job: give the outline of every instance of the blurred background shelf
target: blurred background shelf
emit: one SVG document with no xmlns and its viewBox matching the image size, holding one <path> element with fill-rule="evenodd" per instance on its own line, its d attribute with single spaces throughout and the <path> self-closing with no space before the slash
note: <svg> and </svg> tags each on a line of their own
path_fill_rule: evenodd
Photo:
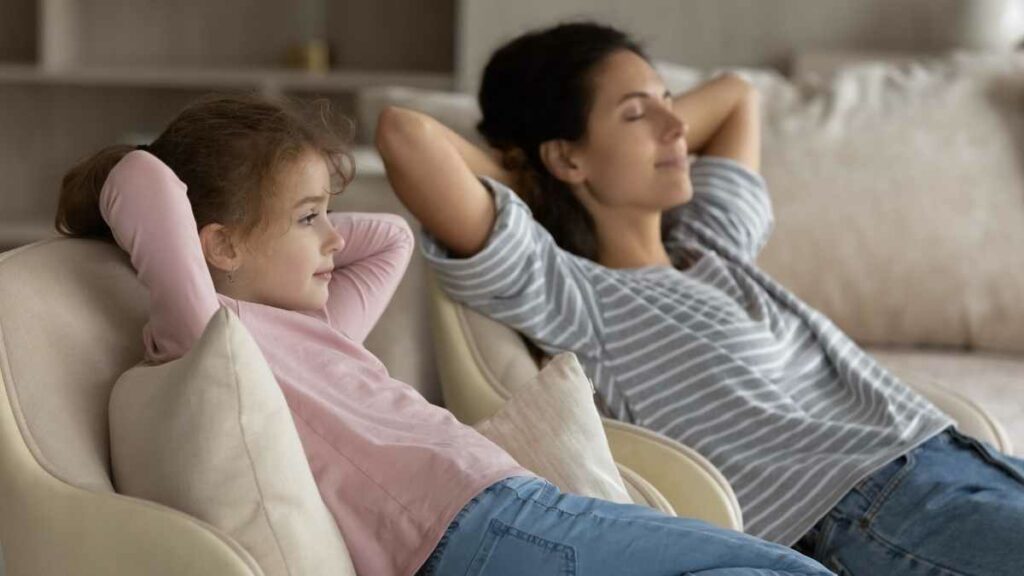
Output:
<svg viewBox="0 0 1024 576">
<path fill-rule="evenodd" d="M 0 250 L 49 236 L 61 178 L 73 164 L 108 144 L 150 141 L 190 101 L 209 92 L 242 91 L 301 100 L 328 99 L 336 116 L 353 116 L 356 91 L 369 86 L 400 85 L 436 90 L 453 89 L 456 0 L 134 0 L 0 0 L 0 233 Z M 374 173 L 372 155 L 361 154 L 360 174 Z M 366 141 L 356 125 L 356 140 Z"/>
<path fill-rule="evenodd" d="M 180 88 L 220 90 L 256 90 L 269 94 L 279 94 L 295 91 L 350 92 L 364 87 L 398 85 L 437 90 L 450 90 L 454 84 L 451 73 L 357 70 L 333 71 L 322 73 L 298 70 L 276 69 L 182 68 L 153 68 L 124 66 L 56 69 L 27 64 L 0 64 L 0 85 L 37 85 L 99 87 Z"/>
</svg>

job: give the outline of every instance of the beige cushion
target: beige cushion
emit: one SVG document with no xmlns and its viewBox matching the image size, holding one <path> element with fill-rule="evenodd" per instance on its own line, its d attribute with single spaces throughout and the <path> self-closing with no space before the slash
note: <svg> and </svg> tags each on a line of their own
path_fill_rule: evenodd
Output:
<svg viewBox="0 0 1024 576">
<path fill-rule="evenodd" d="M 593 400 L 593 387 L 573 353 L 563 353 L 552 358 L 534 378 L 517 389 L 515 394 L 492 416 L 474 425 L 477 430 L 504 449 L 523 466 L 556 485 L 565 492 L 623 503 L 633 503 L 612 457 L 600 418 Z"/>
<path fill-rule="evenodd" d="M 127 371 L 113 386 L 109 412 L 114 485 L 120 493 L 166 504 L 207 522 L 229 534 L 251 553 L 268 576 L 280 575 L 355 574 L 340 533 L 319 494 L 285 400 L 257 345 L 234 314 L 223 307 L 210 321 L 199 341 L 186 356 L 159 366 L 141 365 Z"/>
</svg>

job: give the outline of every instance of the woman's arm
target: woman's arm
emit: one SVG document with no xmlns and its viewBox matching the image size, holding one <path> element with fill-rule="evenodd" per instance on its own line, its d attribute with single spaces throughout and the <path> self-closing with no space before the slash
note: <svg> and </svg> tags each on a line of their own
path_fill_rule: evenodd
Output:
<svg viewBox="0 0 1024 576">
<path fill-rule="evenodd" d="M 426 115 L 407 109 L 389 107 L 381 113 L 378 124 L 376 144 L 384 162 L 389 182 L 401 201 L 423 225 L 424 229 L 458 257 L 471 257 L 483 248 L 495 221 L 494 199 L 479 181 L 478 176 L 488 176 L 509 185 L 511 177 L 492 155 L 466 141 L 450 129 Z"/>
<path fill-rule="evenodd" d="M 390 301 L 407 267 L 414 245 L 412 233 L 402 217 L 389 214 L 332 213 L 327 216 L 345 242 L 343 248 L 334 255 L 334 266 L 326 308 L 327 322 L 357 342 L 363 342 L 378 320 Z"/>
<path fill-rule="evenodd" d="M 686 139 L 692 153 L 729 158 L 756 172 L 760 167 L 760 103 L 757 90 L 736 74 L 727 73 L 675 97 L 674 110 L 687 122 L 688 128 Z"/>
<path fill-rule="evenodd" d="M 100 209 L 119 246 L 128 253 L 140 280 L 150 294 L 150 318 L 144 330 L 146 359 L 153 362 L 164 362 L 183 356 L 200 337 L 211 316 L 219 309 L 220 304 L 202 252 L 196 223 L 186 195 L 186 187 L 162 161 L 147 152 L 135 151 L 126 155 L 111 171 L 100 194 Z"/>
</svg>

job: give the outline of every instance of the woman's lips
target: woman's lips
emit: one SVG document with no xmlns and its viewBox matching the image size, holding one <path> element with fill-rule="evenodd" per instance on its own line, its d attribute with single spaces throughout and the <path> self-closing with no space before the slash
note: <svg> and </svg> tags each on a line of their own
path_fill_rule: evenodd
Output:
<svg viewBox="0 0 1024 576">
<path fill-rule="evenodd" d="M 688 166 L 688 158 L 685 156 L 679 156 L 664 159 L 656 162 L 655 167 L 661 169 L 672 169 L 685 170 Z"/>
</svg>

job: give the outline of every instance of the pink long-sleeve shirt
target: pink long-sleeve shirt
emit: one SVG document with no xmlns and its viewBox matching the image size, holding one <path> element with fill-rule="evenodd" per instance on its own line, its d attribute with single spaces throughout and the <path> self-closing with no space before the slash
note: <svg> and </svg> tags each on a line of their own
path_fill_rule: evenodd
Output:
<svg viewBox="0 0 1024 576">
<path fill-rule="evenodd" d="M 205 262 L 185 186 L 163 162 L 147 152 L 135 151 L 125 156 L 110 173 L 100 195 L 101 212 L 150 294 L 150 317 L 143 334 L 147 361 L 164 362 L 183 356 L 200 337 L 208 321 L 222 304 L 233 310 L 257 342 L 284 393 L 321 495 L 340 527 L 358 573 L 375 576 L 413 574 L 427 558 L 460 508 L 487 486 L 509 476 L 529 474 L 505 452 L 443 409 L 430 404 L 410 386 L 391 378 L 382 363 L 362 346 L 364 340 L 388 303 L 406 267 L 413 248 L 413 236 L 401 217 L 379 214 L 329 213 L 332 224 L 345 240 L 344 248 L 335 254 L 327 304 L 320 312 L 304 313 L 233 299 L 216 292 Z"/>
</svg>

